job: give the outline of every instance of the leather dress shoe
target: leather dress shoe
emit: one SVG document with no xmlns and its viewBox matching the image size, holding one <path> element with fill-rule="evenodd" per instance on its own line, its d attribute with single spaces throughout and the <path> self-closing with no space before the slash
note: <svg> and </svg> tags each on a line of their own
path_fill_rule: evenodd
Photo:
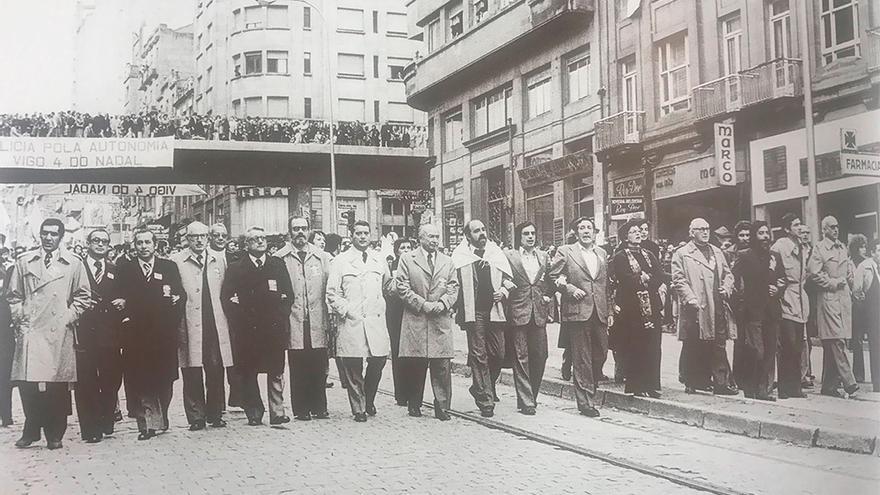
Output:
<svg viewBox="0 0 880 495">
<path fill-rule="evenodd" d="M 112 435 L 113 435 L 115 431 L 115 428 L 113 423 L 112 423 L 104 427 L 103 434 L 107 436 Z"/>
<path fill-rule="evenodd" d="M 533 407 L 524 407 L 519 410 L 521 414 L 529 416 L 534 416 L 536 413 L 536 409 Z"/>
<path fill-rule="evenodd" d="M 227 426 L 227 422 L 225 420 L 221 419 L 217 419 L 217 420 L 210 422 L 210 426 L 214 428 L 222 428 Z"/>
<path fill-rule="evenodd" d="M 561 375 L 562 379 L 565 381 L 571 381 L 572 377 L 572 373 L 571 370 L 567 370 L 563 369 Z"/>
<path fill-rule="evenodd" d="M 396 399 L 396 405 L 399 406 L 404 406 L 404 407 L 408 405 L 408 401 L 405 399 Z"/>
<path fill-rule="evenodd" d="M 189 427 L 189 431 L 199 431 L 205 429 L 206 425 L 205 421 L 199 420 L 195 420 Z"/>
<path fill-rule="evenodd" d="M 103 436 L 102 434 L 98 434 L 91 437 L 85 440 L 86 443 L 92 444 L 101 442 L 103 440 Z"/>
<path fill-rule="evenodd" d="M 731 396 L 738 395 L 738 391 L 732 388 L 728 387 L 717 387 L 713 389 L 713 395 L 722 395 Z"/>
<path fill-rule="evenodd" d="M 846 398 L 844 394 L 840 391 L 835 389 L 836 390 L 826 391 L 822 391 L 820 395 L 824 395 L 843 399 Z"/>
<path fill-rule="evenodd" d="M 14 443 L 15 447 L 20 448 L 26 448 L 30 446 L 35 442 L 41 439 L 39 438 L 28 438 L 22 437 Z"/>
<path fill-rule="evenodd" d="M 305 413 L 303 414 L 295 415 L 295 420 L 300 421 L 310 421 L 312 418 L 310 414 L 309 413 Z"/>
<path fill-rule="evenodd" d="M 451 418 L 450 414 L 447 411 L 439 409 L 435 409 L 435 416 L 438 420 L 443 421 L 449 421 Z"/>
<path fill-rule="evenodd" d="M 248 421 L 247 425 L 250 426 L 259 426 L 263 424 L 261 420 L 254 418 L 250 419 L 248 419 Z"/>
<path fill-rule="evenodd" d="M 494 409 L 492 408 L 481 408 L 480 410 L 480 414 L 481 416 L 486 418 L 490 418 L 494 416 Z"/>
<path fill-rule="evenodd" d="M 646 392 L 647 396 L 654 399 L 658 399 L 662 397 L 662 393 L 656 390 L 650 390 Z"/>
<path fill-rule="evenodd" d="M 686 386 L 685 389 L 685 393 L 688 394 L 695 394 L 696 392 L 696 391 L 695 387 L 690 386 Z"/>
<path fill-rule="evenodd" d="M 314 419 L 322 420 L 325 419 L 329 419 L 330 416 L 328 411 L 321 411 L 323 412 L 313 414 L 310 416 Z"/>
<path fill-rule="evenodd" d="M 142 431 L 139 435 L 137 439 L 141 441 L 146 440 L 148 440 L 158 435 L 154 429 L 149 429 L 145 431 Z"/>
<path fill-rule="evenodd" d="M 6 427 L 10 426 L 14 424 L 14 422 L 12 418 L 3 418 L 0 422 L 0 426 L 5 427 Z"/>
<path fill-rule="evenodd" d="M 52 450 L 61 449 L 63 446 L 61 439 L 56 441 L 47 441 L 47 449 Z"/>
<path fill-rule="evenodd" d="M 780 399 L 797 398 L 804 398 L 808 397 L 802 392 L 797 392 L 799 393 L 791 394 L 786 394 L 780 393 L 778 398 Z"/>
<path fill-rule="evenodd" d="M 377 412 L 375 405 L 367 405 L 365 409 L 366 414 L 370 416 L 374 416 L 378 413 Z"/>
<path fill-rule="evenodd" d="M 599 417 L 600 415 L 599 411 L 594 407 L 587 407 L 589 408 L 581 409 L 579 414 L 589 417 Z"/>
<path fill-rule="evenodd" d="M 849 387 L 847 387 L 843 390 L 851 397 L 854 397 L 860 389 L 859 385 L 858 384 L 854 384 Z"/>
<path fill-rule="evenodd" d="M 367 417 L 365 413 L 355 413 L 353 418 L 355 422 L 360 422 L 362 423 L 367 421 Z"/>
<path fill-rule="evenodd" d="M 770 395 L 756 395 L 754 399 L 763 401 L 776 402 L 776 398 Z"/>
<path fill-rule="evenodd" d="M 279 416 L 275 418 L 270 419 L 270 425 L 277 425 L 289 423 L 291 421 L 289 417 L 285 415 L 286 416 Z"/>
<path fill-rule="evenodd" d="M 328 381 L 326 382 L 325 383 L 325 388 L 333 388 L 335 383 Z"/>
<path fill-rule="evenodd" d="M 410 407 L 409 409 L 408 407 L 408 415 L 411 417 L 422 417 L 422 415 L 421 408 L 414 407 Z"/>
<path fill-rule="evenodd" d="M 114 422 L 120 422 L 124 419 L 123 418 L 121 411 L 117 410 L 114 414 Z"/>
</svg>

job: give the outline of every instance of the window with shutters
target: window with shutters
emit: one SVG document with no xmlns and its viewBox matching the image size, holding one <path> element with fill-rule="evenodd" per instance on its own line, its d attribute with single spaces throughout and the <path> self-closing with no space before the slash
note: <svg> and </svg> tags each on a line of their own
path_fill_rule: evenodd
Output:
<svg viewBox="0 0 880 495">
<path fill-rule="evenodd" d="M 253 116 L 260 117 L 264 116 L 263 103 L 262 97 L 250 97 L 244 99 L 244 116 Z"/>
<path fill-rule="evenodd" d="M 246 75 L 262 73 L 262 52 L 247 52 L 244 54 L 245 60 L 245 73 Z"/>
<path fill-rule="evenodd" d="M 551 75 L 548 67 L 535 74 L 527 77 L 526 82 L 527 119 L 531 119 L 550 111 L 551 107 Z"/>
<path fill-rule="evenodd" d="M 572 54 L 567 57 L 566 70 L 567 102 L 573 102 L 582 99 L 589 95 L 590 91 L 590 65 L 591 61 L 589 44 L 584 49 Z"/>
<path fill-rule="evenodd" d="M 444 117 L 444 136 L 443 147 L 444 151 L 450 151 L 461 148 L 464 140 L 463 116 L 461 110 L 459 109 Z"/>
<path fill-rule="evenodd" d="M 472 125 L 474 132 L 473 136 L 480 136 L 501 128 L 507 125 L 508 118 L 510 114 L 510 104 L 512 89 L 508 86 L 496 90 L 472 101 Z"/>
<path fill-rule="evenodd" d="M 311 62 L 311 52 L 304 52 L 303 57 L 303 73 L 306 75 L 311 75 L 312 71 Z"/>
<path fill-rule="evenodd" d="M 661 102 L 660 106 L 661 114 L 665 115 L 675 112 L 688 110 L 690 104 L 689 93 L 690 89 L 687 41 L 686 32 L 672 36 L 660 42 L 657 47 L 658 63 Z"/>
<path fill-rule="evenodd" d="M 265 14 L 261 6 L 252 6 L 250 7 L 245 7 L 244 12 L 244 29 L 255 29 L 264 27 Z"/>
<path fill-rule="evenodd" d="M 267 57 L 266 72 L 269 73 L 284 74 L 288 74 L 288 52 L 284 51 L 267 51 Z"/>
<path fill-rule="evenodd" d="M 781 146 L 763 150 L 764 179 L 764 187 L 766 192 L 771 192 L 783 190 L 787 188 L 787 174 L 786 151 L 785 146 Z"/>
<path fill-rule="evenodd" d="M 408 31 L 407 22 L 407 18 L 405 13 L 400 13 L 388 12 L 386 16 L 387 24 L 386 31 L 388 35 L 406 36 Z"/>
<path fill-rule="evenodd" d="M 853 0 L 821 0 L 821 24 L 822 46 L 822 59 L 824 64 L 829 64 L 841 58 L 860 56 L 860 46 L 858 10 L 858 2 Z"/>
<path fill-rule="evenodd" d="M 365 100 L 357 99 L 351 99 L 339 98 L 338 103 L 340 116 L 340 120 L 345 121 L 358 121 L 362 122 L 365 121 Z"/>
<path fill-rule="evenodd" d="M 344 76 L 357 76 L 362 77 L 365 75 L 364 68 L 364 55 L 343 53 L 338 53 L 338 74 Z"/>
<path fill-rule="evenodd" d="M 288 97 L 274 96 L 269 96 L 267 99 L 267 117 L 278 118 L 284 118 L 289 117 Z"/>
<path fill-rule="evenodd" d="M 337 9 L 337 24 L 340 31 L 364 33 L 364 11 L 360 9 L 340 8 Z"/>
<path fill-rule="evenodd" d="M 283 5 L 269 5 L 267 8 L 267 24 L 269 28 L 289 28 L 288 15 L 288 7 Z"/>
</svg>

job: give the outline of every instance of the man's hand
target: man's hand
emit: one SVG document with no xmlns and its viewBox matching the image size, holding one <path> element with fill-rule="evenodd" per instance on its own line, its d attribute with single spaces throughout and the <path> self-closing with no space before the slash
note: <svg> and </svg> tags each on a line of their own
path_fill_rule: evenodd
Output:
<svg viewBox="0 0 880 495">
<path fill-rule="evenodd" d="M 505 292 L 501 291 L 502 290 L 498 290 L 493 293 L 493 302 L 497 303 L 498 302 L 505 298 L 506 296 Z"/>
<path fill-rule="evenodd" d="M 239 299 L 236 293 L 229 299 L 231 303 L 238 304 L 239 304 Z M 283 297 L 284 297 L 283 293 L 282 296 Z"/>
<path fill-rule="evenodd" d="M 180 296 L 178 295 L 172 295 L 171 299 L 172 305 L 175 305 L 180 300 Z"/>
<path fill-rule="evenodd" d="M 586 297 L 586 292 L 576 286 L 570 285 L 569 288 L 569 294 L 574 300 L 579 301 Z"/>
<path fill-rule="evenodd" d="M 613 314 L 616 315 L 620 313 L 621 311 L 621 310 L 620 306 L 615 304 L 613 308 Z"/>
<path fill-rule="evenodd" d="M 118 298 L 111 301 L 112 306 L 116 309 L 116 310 L 121 311 L 125 309 L 126 302 L 124 298 Z"/>
<path fill-rule="evenodd" d="M 542 296 L 542 300 L 545 304 L 549 304 L 552 300 L 551 298 L 545 295 L 546 296 Z"/>
<path fill-rule="evenodd" d="M 776 285 L 769 285 L 769 293 L 770 297 L 775 297 L 778 293 L 778 289 Z"/>
<path fill-rule="evenodd" d="M 686 304 L 687 306 L 693 309 L 698 309 L 698 303 L 697 299 L 691 299 L 686 302 Z"/>
</svg>

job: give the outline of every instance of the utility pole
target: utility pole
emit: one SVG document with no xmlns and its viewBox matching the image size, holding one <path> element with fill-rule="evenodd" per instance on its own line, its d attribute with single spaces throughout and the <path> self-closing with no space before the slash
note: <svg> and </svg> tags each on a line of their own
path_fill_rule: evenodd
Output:
<svg viewBox="0 0 880 495">
<path fill-rule="evenodd" d="M 809 36 L 809 19 L 807 10 L 812 2 L 802 2 L 795 5 L 800 5 L 798 18 L 799 24 L 798 33 L 801 55 L 801 72 L 803 84 L 804 98 L 807 163 L 808 193 L 803 222 L 811 229 L 812 240 L 815 245 L 821 238 L 821 232 L 819 228 L 819 220 L 818 199 L 815 152 L 815 140 L 813 114 L 811 67 L 813 62 L 812 47 Z"/>
</svg>

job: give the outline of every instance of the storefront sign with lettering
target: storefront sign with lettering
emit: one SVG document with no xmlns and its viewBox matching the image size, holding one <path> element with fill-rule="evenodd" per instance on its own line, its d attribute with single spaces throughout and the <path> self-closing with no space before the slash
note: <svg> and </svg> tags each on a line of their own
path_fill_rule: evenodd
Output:
<svg viewBox="0 0 880 495">
<path fill-rule="evenodd" d="M 520 169 L 517 172 L 524 188 L 531 187 L 571 176 L 579 173 L 592 174 L 592 155 L 588 150 L 583 150 L 556 159 L 543 162 Z"/>
<path fill-rule="evenodd" d="M 716 173 L 718 179 L 718 184 L 722 186 L 736 186 L 736 180 L 735 156 L 734 147 L 734 126 L 729 124 L 714 123 L 715 149 Z"/>
</svg>

